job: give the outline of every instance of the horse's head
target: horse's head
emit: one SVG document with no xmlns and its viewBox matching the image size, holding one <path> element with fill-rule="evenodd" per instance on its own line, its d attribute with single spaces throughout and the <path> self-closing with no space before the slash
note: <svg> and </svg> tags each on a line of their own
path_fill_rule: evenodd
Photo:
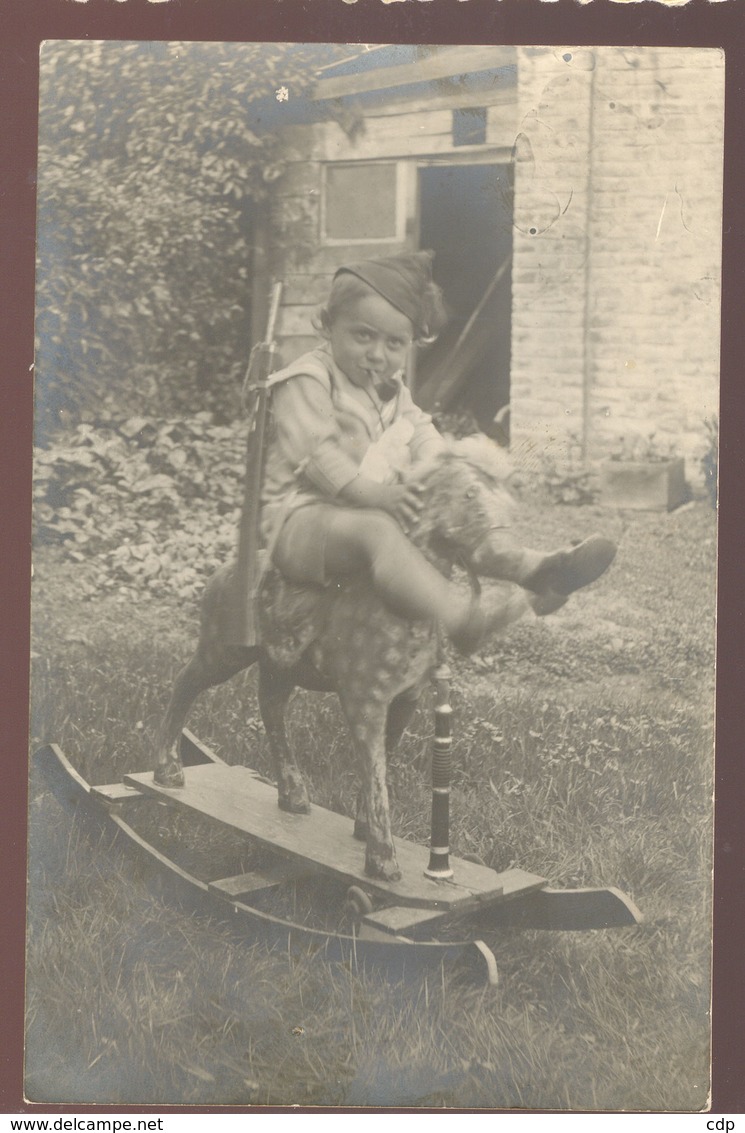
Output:
<svg viewBox="0 0 745 1133">
<path fill-rule="evenodd" d="M 452 563 L 459 561 L 477 573 L 490 574 L 490 539 L 495 532 L 511 525 L 515 504 L 506 484 L 512 471 L 508 457 L 496 444 L 484 436 L 474 436 L 451 442 L 448 448 L 434 459 L 417 477 L 426 489 L 424 509 L 418 527 L 416 541 L 419 546 Z"/>
</svg>

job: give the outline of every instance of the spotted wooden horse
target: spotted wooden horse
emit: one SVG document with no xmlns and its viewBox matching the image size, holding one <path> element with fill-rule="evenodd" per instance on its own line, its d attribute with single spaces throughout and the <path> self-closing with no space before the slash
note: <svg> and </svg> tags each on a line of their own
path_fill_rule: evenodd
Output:
<svg viewBox="0 0 745 1133">
<path fill-rule="evenodd" d="M 230 639 L 231 584 L 235 566 L 220 568 L 208 583 L 202 608 L 200 637 L 196 653 L 179 675 L 157 739 L 155 782 L 176 789 L 185 783 L 177 745 L 190 707 L 198 694 L 258 662 L 260 710 L 275 763 L 279 807 L 295 813 L 309 812 L 310 802 L 304 777 L 287 739 L 284 717 L 288 701 L 295 688 L 337 692 L 351 733 L 362 782 L 355 836 L 366 841 L 365 872 L 371 876 L 395 881 L 400 875 L 392 841 L 386 780 L 386 759 L 401 737 L 422 692 L 438 662 L 440 646 L 437 627 L 426 621 L 409 622 L 388 611 L 362 575 L 324 588 L 302 588 L 289 584 L 273 569 L 266 574 L 259 598 L 260 645 L 250 648 L 226 644 Z M 496 575 L 495 532 L 509 524 L 514 505 L 505 481 L 509 470 L 504 455 L 487 439 L 468 438 L 454 443 L 416 475 L 423 488 L 424 506 L 412 540 L 446 576 L 457 563 L 475 577 Z M 526 592 L 505 584 L 492 599 L 487 619 L 492 632 L 501 632 L 531 608 Z"/>
</svg>

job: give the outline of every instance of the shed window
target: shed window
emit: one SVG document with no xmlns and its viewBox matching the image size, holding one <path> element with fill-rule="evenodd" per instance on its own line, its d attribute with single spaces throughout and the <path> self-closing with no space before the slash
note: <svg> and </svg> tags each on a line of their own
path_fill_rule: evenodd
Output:
<svg viewBox="0 0 745 1133">
<path fill-rule="evenodd" d="M 324 238 L 330 241 L 344 241 L 395 240 L 398 236 L 398 217 L 397 168 L 395 162 L 379 164 L 359 163 L 331 165 L 326 167 L 324 205 Z"/>
<path fill-rule="evenodd" d="M 454 146 L 485 144 L 486 138 L 487 113 L 486 108 L 453 109 L 452 137 Z"/>
</svg>

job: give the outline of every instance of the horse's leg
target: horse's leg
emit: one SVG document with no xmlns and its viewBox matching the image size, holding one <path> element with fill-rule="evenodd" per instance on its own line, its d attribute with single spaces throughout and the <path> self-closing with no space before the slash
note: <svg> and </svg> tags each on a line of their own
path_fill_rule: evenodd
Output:
<svg viewBox="0 0 745 1133">
<path fill-rule="evenodd" d="M 281 809 L 294 813 L 308 813 L 310 809 L 310 800 L 303 777 L 288 743 L 285 726 L 285 711 L 291 694 L 295 686 L 294 680 L 288 673 L 262 657 L 259 669 L 259 686 L 258 690 L 259 706 L 275 765 L 278 787 L 278 804 Z"/>
<path fill-rule="evenodd" d="M 391 703 L 388 710 L 385 741 L 387 755 L 392 754 L 398 745 L 415 711 L 421 692 L 421 685 L 414 685 L 397 696 Z"/>
<path fill-rule="evenodd" d="M 356 840 L 366 842 L 368 837 L 368 826 L 366 802 L 364 789 L 360 788 L 357 796 L 355 817 L 353 835 Z"/>
<path fill-rule="evenodd" d="M 413 715 L 422 689 L 419 685 L 415 685 L 398 695 L 389 706 L 387 715 L 385 737 L 385 745 L 386 755 L 389 756 L 394 752 L 400 741 L 407 726 Z M 354 830 L 354 838 L 361 841 L 367 841 L 368 833 L 368 825 L 365 798 L 365 793 L 362 789 L 358 794 Z"/>
<path fill-rule="evenodd" d="M 378 722 L 372 721 L 364 727 L 364 738 L 358 733 L 358 743 L 363 765 L 363 779 L 366 798 L 366 808 L 368 827 L 365 862 L 365 871 L 368 875 L 394 881 L 402 877 L 394 851 L 390 821 L 388 791 L 387 787 L 384 730 L 384 718 L 382 714 Z"/>
<path fill-rule="evenodd" d="M 179 739 L 189 711 L 195 699 L 203 691 L 224 682 L 257 660 L 258 650 L 231 646 L 221 646 L 213 644 L 206 648 L 201 643 L 195 655 L 177 676 L 169 703 L 157 736 L 154 779 L 159 785 L 171 788 L 183 787 L 185 780 L 179 752 Z"/>
<path fill-rule="evenodd" d="M 365 871 L 369 876 L 397 881 L 402 876 L 396 860 L 391 831 L 386 776 L 385 738 L 387 707 L 383 700 L 345 695 L 344 690 L 338 690 L 343 709 L 350 727 L 361 773 L 364 810 L 367 820 Z"/>
</svg>

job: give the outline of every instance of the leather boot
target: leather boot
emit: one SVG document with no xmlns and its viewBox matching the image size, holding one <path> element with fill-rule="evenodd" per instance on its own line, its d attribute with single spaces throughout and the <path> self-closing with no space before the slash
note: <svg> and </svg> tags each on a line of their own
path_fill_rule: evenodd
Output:
<svg viewBox="0 0 745 1133">
<path fill-rule="evenodd" d="M 531 572 L 519 580 L 521 586 L 539 596 L 562 598 L 593 582 L 605 572 L 614 560 L 617 549 L 616 544 L 605 537 L 594 535 L 573 547 L 548 554 L 543 559 Z"/>
</svg>

